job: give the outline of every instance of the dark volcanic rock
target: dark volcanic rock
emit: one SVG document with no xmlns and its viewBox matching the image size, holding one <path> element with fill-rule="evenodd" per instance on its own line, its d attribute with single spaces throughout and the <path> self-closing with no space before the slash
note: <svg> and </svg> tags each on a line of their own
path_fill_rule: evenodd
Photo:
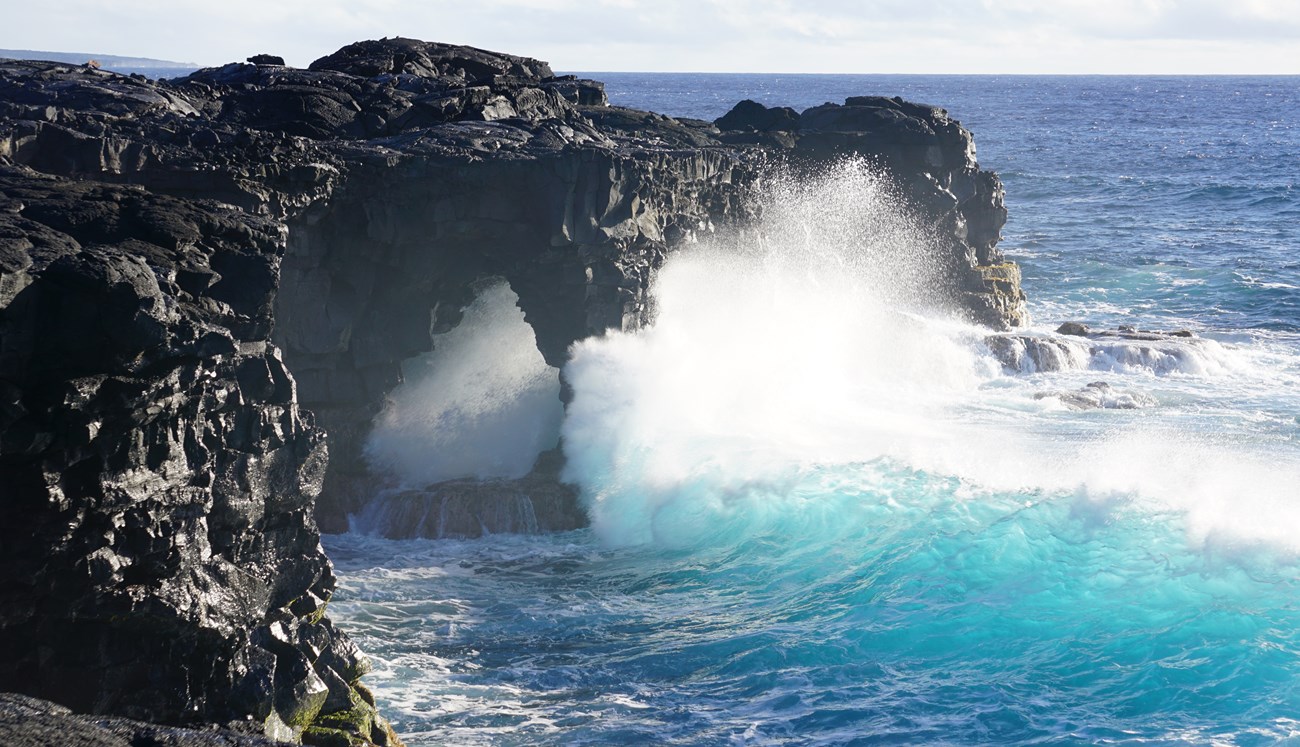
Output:
<svg viewBox="0 0 1300 747">
<path fill-rule="evenodd" d="M 529 58 L 492 52 L 465 46 L 426 42 L 413 39 L 396 38 L 353 43 L 312 63 L 308 69 L 315 71 L 331 70 L 360 77 L 410 75 L 450 87 L 490 85 L 503 79 L 535 83 L 555 77 L 548 63 Z"/>
<path fill-rule="evenodd" d="M 142 745 L 153 747 L 280 747 L 289 743 L 271 740 L 252 733 L 246 724 L 239 730 L 211 728 L 199 729 L 176 728 L 118 718 L 79 716 L 52 702 L 10 693 L 0 693 L 0 734 L 6 747 L 135 747 Z"/>
<path fill-rule="evenodd" d="M 1007 215 L 1002 185 L 996 175 L 978 168 L 972 135 L 940 108 L 883 97 L 849 97 L 843 105 L 826 104 L 806 110 L 800 115 L 797 151 L 803 158 L 819 161 L 838 156 L 865 154 L 896 176 L 915 208 L 933 229 L 933 242 L 950 247 L 948 272 L 973 320 L 992 326 L 1022 326 L 1026 319 L 1018 266 L 1006 260 L 996 246 Z"/>
<path fill-rule="evenodd" d="M 787 107 L 768 108 L 760 103 L 745 99 L 734 106 L 731 110 L 713 123 L 722 130 L 779 131 L 792 131 L 799 129 L 800 119 L 799 115 L 794 109 Z"/>
<path fill-rule="evenodd" d="M 56 63 L 0 61 L 0 517 L 0 685 L 85 710 L 180 723 L 252 718 L 273 729 L 283 722 L 319 742 L 342 739 L 340 730 L 380 743 L 390 739 L 356 683 L 364 668 L 352 646 L 321 615 L 334 583 L 311 514 L 335 530 L 375 492 L 360 446 L 407 359 L 430 350 L 435 334 L 454 327 L 483 279 L 508 280 L 547 360 L 559 366 L 574 340 L 648 322 L 650 277 L 670 252 L 710 230 L 753 220 L 753 190 L 773 161 L 813 170 L 843 156 L 871 159 L 886 171 L 951 259 L 948 290 L 972 318 L 998 328 L 1024 320 L 1018 269 L 995 248 L 1006 215 L 1001 183 L 976 163 L 971 135 L 939 108 L 865 96 L 801 113 L 747 104 L 713 124 L 609 106 L 600 83 L 553 75 L 545 62 L 459 46 L 392 39 L 355 43 L 299 71 L 268 55 L 163 82 Z M 514 528 L 568 528 L 584 521 L 568 490 L 537 484 L 443 485 L 431 489 L 463 519 L 453 533 L 470 534 L 496 520 Z"/>
<path fill-rule="evenodd" d="M 396 539 L 425 538 L 473 538 L 494 533 L 533 534 L 566 530 L 585 524 L 586 519 L 579 506 L 575 487 L 560 482 L 559 473 L 563 466 L 563 456 L 559 448 L 542 454 L 531 472 L 520 479 L 452 480 L 417 489 L 381 491 L 355 518 L 355 528 L 362 532 Z"/>
<path fill-rule="evenodd" d="M 1090 329 L 1084 324 L 1077 322 L 1064 322 L 1056 330 L 1057 334 L 1086 337 L 1090 333 Z"/>
<path fill-rule="evenodd" d="M 1003 187 L 995 174 L 979 169 L 972 135 L 942 109 L 889 97 L 849 97 L 843 105 L 827 103 L 796 114 L 789 108 L 769 108 L 754 101 L 744 101 L 713 123 L 723 131 L 719 137 L 730 144 L 750 144 L 785 152 L 792 160 L 815 170 L 827 161 L 842 157 L 867 157 L 894 176 L 914 209 L 931 230 L 930 242 L 948 249 L 951 290 L 974 321 L 996 327 L 1022 326 L 1026 319 L 1018 266 L 1006 260 L 996 246 L 1007 216 Z"/>
<path fill-rule="evenodd" d="M 284 233 L 277 224 L 225 206 L 174 199 L 133 187 L 68 181 L 9 167 L 0 169 L 0 281 L 5 289 L 0 317 L 0 484 L 5 486 L 0 508 L 0 687 L 49 698 L 82 712 L 118 714 L 175 723 L 254 719 L 272 734 L 293 738 L 334 696 L 345 701 L 365 665 L 353 646 L 321 616 L 335 582 L 311 513 L 327 467 L 324 435 L 297 405 L 294 382 L 268 338 Z"/>
</svg>

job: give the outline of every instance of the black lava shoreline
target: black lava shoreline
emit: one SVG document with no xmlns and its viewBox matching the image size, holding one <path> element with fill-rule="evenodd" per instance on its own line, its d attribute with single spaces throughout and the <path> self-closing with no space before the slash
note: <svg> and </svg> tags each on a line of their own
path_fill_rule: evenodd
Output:
<svg viewBox="0 0 1300 747">
<path fill-rule="evenodd" d="M 752 221 L 752 189 L 772 162 L 813 169 L 839 156 L 866 156 L 887 171 L 949 261 L 944 290 L 975 321 L 1005 329 L 1025 320 L 1018 270 L 995 246 L 1006 215 L 1000 181 L 976 163 L 971 135 L 941 109 L 877 96 L 797 112 L 744 102 L 714 124 L 610 106 L 600 83 L 554 74 L 538 60 L 406 38 L 355 43 L 300 70 L 267 55 L 164 82 L 53 62 L 0 60 L 0 689 L 54 701 L 75 711 L 170 725 L 233 725 L 238 731 L 191 734 L 112 719 L 79 717 L 48 703 L 10 696 L 0 700 L 0 727 L 12 743 L 39 744 L 41 732 L 99 730 L 86 744 L 261 744 L 247 732 L 322 745 L 399 743 L 360 681 L 369 665 L 326 613 L 336 583 L 318 532 L 346 530 L 346 519 L 384 482 L 362 460 L 361 443 L 406 360 L 431 349 L 433 335 L 456 326 L 477 282 L 499 276 L 510 284 L 548 362 L 560 366 L 574 340 L 648 322 L 650 277 L 669 252 L 705 231 Z M 533 530 L 566 529 L 585 520 L 556 478 L 562 457 L 552 453 L 519 485 L 455 485 L 466 534 L 505 515 L 500 501 L 529 501 Z"/>
</svg>

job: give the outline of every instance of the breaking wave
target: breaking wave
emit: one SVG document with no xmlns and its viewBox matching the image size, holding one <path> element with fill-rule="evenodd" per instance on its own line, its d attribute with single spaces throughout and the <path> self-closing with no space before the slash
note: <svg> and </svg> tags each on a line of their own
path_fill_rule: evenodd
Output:
<svg viewBox="0 0 1300 747">
<path fill-rule="evenodd" d="M 576 393 L 563 427 L 568 479 L 580 485 L 596 533 L 614 545 L 648 543 L 689 546 L 708 541 L 732 541 L 817 511 L 816 502 L 795 487 L 834 467 L 888 464 L 961 479 L 969 491 L 1024 493 L 1030 501 L 1055 500 L 1078 504 L 1080 511 L 1124 510 L 1181 516 L 1191 541 L 1265 542 L 1300 550 L 1300 506 L 1290 486 L 1300 483 L 1300 465 L 1284 418 L 1272 438 L 1242 437 L 1215 421 L 1236 416 L 1231 407 L 1216 411 L 1215 398 L 1239 397 L 1244 386 L 1266 389 L 1282 382 L 1251 363 L 1249 355 L 1204 337 L 1096 341 L 1040 332 L 1000 337 L 1016 365 L 991 354 L 987 334 L 943 315 L 922 289 L 935 287 L 940 261 L 880 178 L 863 164 L 849 163 L 820 180 L 778 182 L 770 188 L 756 232 L 711 241 L 671 257 L 653 284 L 658 313 L 651 328 L 578 343 L 565 372 Z M 1053 384 L 1082 386 L 1100 374 L 1139 389 L 1095 406 L 1141 410 L 1150 417 L 1054 412 L 1044 390 L 1043 372 L 1064 372 Z"/>
</svg>

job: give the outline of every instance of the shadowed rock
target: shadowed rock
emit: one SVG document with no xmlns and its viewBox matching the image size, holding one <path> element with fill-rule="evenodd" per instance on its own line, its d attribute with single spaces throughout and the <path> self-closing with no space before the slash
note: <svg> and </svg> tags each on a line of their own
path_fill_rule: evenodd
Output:
<svg viewBox="0 0 1300 747">
<path fill-rule="evenodd" d="M 559 474 L 564 462 L 559 448 L 542 454 L 529 475 L 516 479 L 463 479 L 446 481 L 418 489 L 380 491 L 352 521 L 355 531 L 397 539 L 426 538 L 473 538 L 495 533 L 533 534 L 569 530 L 586 525 L 586 517 L 579 505 L 576 487 L 560 482 Z"/>
<path fill-rule="evenodd" d="M 743 100 L 727 113 L 713 122 L 720 130 L 743 131 L 796 131 L 800 125 L 799 115 L 794 109 L 787 107 L 778 107 L 770 108 L 751 100 Z"/>
<path fill-rule="evenodd" d="M 493 479 L 487 480 L 466 479 L 443 482 L 420 489 L 380 495 L 370 502 L 354 520 L 358 531 L 396 539 L 425 538 L 473 538 L 496 533 L 533 534 L 571 529 L 586 524 L 586 519 L 578 506 L 576 490 L 550 479 L 523 478 L 518 480 Z"/>
<path fill-rule="evenodd" d="M 347 702 L 367 664 L 351 643 L 322 616 L 336 584 L 311 514 L 327 467 L 324 435 L 297 405 L 294 381 L 267 337 L 284 236 L 278 225 L 227 206 L 168 198 L 136 187 L 67 181 L 0 166 L 0 285 L 6 288 L 0 313 L 0 520 L 4 527 L 0 550 L 0 687 L 51 698 L 77 710 L 181 723 L 252 719 L 269 735 L 293 739 L 332 703 Z"/>
</svg>

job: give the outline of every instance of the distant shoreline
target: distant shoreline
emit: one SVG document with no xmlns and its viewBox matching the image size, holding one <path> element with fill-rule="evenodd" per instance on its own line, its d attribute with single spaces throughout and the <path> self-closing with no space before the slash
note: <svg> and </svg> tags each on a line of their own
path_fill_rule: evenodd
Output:
<svg viewBox="0 0 1300 747">
<path fill-rule="evenodd" d="M 93 60 L 98 63 L 100 68 L 124 74 L 140 74 L 150 78 L 180 77 L 201 69 L 201 65 L 191 62 L 181 62 L 149 58 L 78 52 L 58 52 L 39 50 L 11 49 L 0 49 L 0 58 L 38 60 L 44 60 L 68 64 L 81 65 Z"/>
</svg>

